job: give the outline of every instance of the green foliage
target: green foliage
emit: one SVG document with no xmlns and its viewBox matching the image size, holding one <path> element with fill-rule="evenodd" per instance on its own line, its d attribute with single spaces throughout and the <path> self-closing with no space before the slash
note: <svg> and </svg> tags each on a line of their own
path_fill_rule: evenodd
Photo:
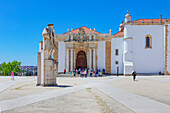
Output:
<svg viewBox="0 0 170 113">
<path fill-rule="evenodd" d="M 7 63 L 3 62 L 0 68 L 0 70 L 2 70 L 3 75 L 11 75 L 12 70 L 16 76 L 17 74 L 22 72 L 22 71 L 19 67 L 21 64 L 21 62 L 19 62 L 15 60 L 16 61 L 11 62 L 13 63 L 9 62 L 6 64 Z"/>
</svg>

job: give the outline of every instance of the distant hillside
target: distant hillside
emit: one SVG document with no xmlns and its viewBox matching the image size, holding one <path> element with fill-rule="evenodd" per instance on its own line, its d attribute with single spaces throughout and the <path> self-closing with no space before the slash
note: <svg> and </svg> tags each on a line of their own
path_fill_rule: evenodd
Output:
<svg viewBox="0 0 170 113">
<path fill-rule="evenodd" d="M 19 65 L 20 69 L 25 70 L 37 70 L 37 66 L 20 66 Z"/>
</svg>

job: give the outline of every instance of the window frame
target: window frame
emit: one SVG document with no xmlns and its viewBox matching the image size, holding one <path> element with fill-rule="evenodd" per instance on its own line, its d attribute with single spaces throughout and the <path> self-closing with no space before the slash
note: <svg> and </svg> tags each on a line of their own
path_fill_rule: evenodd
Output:
<svg viewBox="0 0 170 113">
<path fill-rule="evenodd" d="M 148 35 L 145 36 L 145 49 L 152 49 L 152 36 L 148 34 Z M 147 47 L 147 37 L 149 37 L 149 47 Z"/>
</svg>

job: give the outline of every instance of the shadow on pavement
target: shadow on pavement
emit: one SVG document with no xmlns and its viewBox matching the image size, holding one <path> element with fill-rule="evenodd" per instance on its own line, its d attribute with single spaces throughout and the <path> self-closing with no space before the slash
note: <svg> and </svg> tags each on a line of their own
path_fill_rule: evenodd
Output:
<svg viewBox="0 0 170 113">
<path fill-rule="evenodd" d="M 65 85 L 57 85 L 53 86 L 47 86 L 50 87 L 59 87 L 64 88 L 71 87 L 73 86 Z"/>
</svg>

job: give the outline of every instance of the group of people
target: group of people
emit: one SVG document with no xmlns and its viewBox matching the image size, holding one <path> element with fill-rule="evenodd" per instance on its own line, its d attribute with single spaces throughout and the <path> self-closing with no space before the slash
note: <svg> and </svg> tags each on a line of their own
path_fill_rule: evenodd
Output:
<svg viewBox="0 0 170 113">
<path fill-rule="evenodd" d="M 80 77 L 85 77 L 86 79 L 87 76 L 94 77 L 103 77 L 101 76 L 105 73 L 105 69 L 102 69 L 102 71 L 99 69 L 98 69 L 95 71 L 94 69 L 90 70 L 87 68 L 83 69 L 79 68 L 80 69 L 75 69 L 75 70 L 70 72 L 70 76 L 73 77 L 77 77 L 75 76 L 80 75 Z M 64 68 L 64 73 L 65 75 L 66 71 Z"/>
<path fill-rule="evenodd" d="M 77 74 L 81 76 L 79 77 L 85 77 L 85 78 L 89 75 L 91 77 L 102 77 L 103 74 L 105 74 L 105 69 L 102 69 L 102 71 L 99 69 L 98 69 L 95 71 L 94 69 L 90 70 L 87 68 L 88 69 L 84 69 L 78 68 L 80 69 L 75 69 L 75 70 L 70 72 L 70 76 L 72 77 L 76 77 Z M 133 79 L 135 82 L 136 77 L 136 73 L 137 75 L 136 71 L 133 71 L 132 74 Z M 64 75 L 66 73 L 66 69 L 64 69 Z"/>
</svg>

